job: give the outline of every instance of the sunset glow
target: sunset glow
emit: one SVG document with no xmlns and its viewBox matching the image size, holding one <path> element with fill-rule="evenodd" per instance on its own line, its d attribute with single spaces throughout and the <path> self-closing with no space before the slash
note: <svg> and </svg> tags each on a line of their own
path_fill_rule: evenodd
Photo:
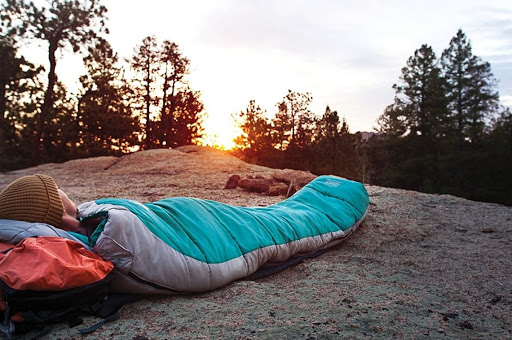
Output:
<svg viewBox="0 0 512 340">
<path fill-rule="evenodd" d="M 392 85 L 398 80 L 399 72 L 411 54 L 424 43 L 431 44 L 437 54 L 441 53 L 457 30 L 461 27 L 471 39 L 475 54 L 489 62 L 498 81 L 501 104 L 510 107 L 512 102 L 512 78 L 510 74 L 512 59 L 508 45 L 510 40 L 506 25 L 490 24 L 505 22 L 511 12 L 510 1 L 497 1 L 488 5 L 475 0 L 456 2 L 429 1 L 420 6 L 415 3 L 368 5 L 368 1 L 350 3 L 326 1 L 318 2 L 273 1 L 244 2 L 229 0 L 217 2 L 199 0 L 188 2 L 147 0 L 144 4 L 130 0 L 125 1 L 103 0 L 108 9 L 109 41 L 121 58 L 131 58 L 135 47 L 147 36 L 156 36 L 160 42 L 166 39 L 177 43 L 185 56 L 192 61 L 189 78 L 191 88 L 201 92 L 201 100 L 210 116 L 203 127 L 206 133 L 205 144 L 233 148 L 232 140 L 237 134 L 230 116 L 245 109 L 251 99 L 271 115 L 275 114 L 277 102 L 290 90 L 311 93 L 314 98 L 309 109 L 317 115 L 322 115 L 327 105 L 347 119 L 351 132 L 372 131 L 378 117 L 393 100 L 394 92 Z M 57 66 L 58 77 L 73 92 L 79 92 L 78 77 L 85 72 L 82 63 L 83 55 L 73 54 L 69 48 L 63 50 Z M 47 68 L 46 45 L 37 42 L 22 50 L 28 59 Z M 180 13 L 171 20 L 167 17 L 169 12 Z M 436 16 L 437 24 L 432 26 L 430 17 Z M 289 19 L 284 21 L 281 13 L 287 13 Z"/>
<path fill-rule="evenodd" d="M 241 131 L 236 125 L 234 121 L 230 117 L 222 116 L 209 116 L 205 121 L 203 125 L 205 132 L 203 137 L 202 144 L 224 150 L 230 150 L 234 148 L 235 144 L 233 141 L 236 137 L 240 135 Z"/>
</svg>

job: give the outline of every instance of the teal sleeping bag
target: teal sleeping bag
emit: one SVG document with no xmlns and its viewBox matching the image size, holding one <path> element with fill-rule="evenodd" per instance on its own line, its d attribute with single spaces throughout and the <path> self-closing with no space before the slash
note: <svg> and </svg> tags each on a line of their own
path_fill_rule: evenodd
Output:
<svg viewBox="0 0 512 340">
<path fill-rule="evenodd" d="M 115 264 L 119 276 L 114 281 L 115 291 L 130 293 L 167 293 L 208 291 L 222 286 L 234 280 L 249 276 L 261 268 L 276 265 L 295 257 L 325 249 L 339 243 L 358 227 L 367 213 L 369 202 L 368 194 L 361 183 L 331 176 L 320 176 L 289 198 L 279 203 L 266 207 L 236 207 L 213 201 L 181 197 L 170 198 L 151 203 L 142 204 L 133 200 L 109 198 L 85 203 L 79 206 L 79 216 L 85 219 L 89 216 L 104 216 L 104 220 L 90 240 L 90 245 L 99 255 Z"/>
</svg>

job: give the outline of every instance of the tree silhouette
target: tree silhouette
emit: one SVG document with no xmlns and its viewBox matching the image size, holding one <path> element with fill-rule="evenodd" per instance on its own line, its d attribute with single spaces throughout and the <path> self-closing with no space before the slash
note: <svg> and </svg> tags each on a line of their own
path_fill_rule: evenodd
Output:
<svg viewBox="0 0 512 340">
<path fill-rule="evenodd" d="M 455 133 L 459 146 L 463 144 L 466 139 L 473 142 L 481 140 L 484 132 L 485 120 L 496 110 L 499 96 L 496 87 L 496 82 L 491 71 L 490 64 L 473 55 L 471 44 L 460 28 L 455 37 L 451 39 L 449 47 L 443 53 L 441 59 L 443 72 L 447 81 L 447 91 L 448 103 L 451 114 L 451 128 Z"/>
<path fill-rule="evenodd" d="M 162 65 L 163 91 L 161 113 L 161 124 L 159 138 L 163 145 L 173 146 L 173 125 L 175 110 L 177 106 L 177 102 L 185 103 L 188 99 L 183 101 L 184 98 L 190 98 L 190 94 L 186 91 L 179 96 L 175 95 L 180 90 L 180 84 L 183 85 L 184 79 L 189 72 L 189 59 L 183 56 L 176 43 L 165 40 L 162 45 L 160 52 L 160 56 Z M 180 131 L 183 131 L 183 126 L 187 126 L 182 124 Z M 182 118 L 186 120 L 188 113 Z M 192 132 L 189 139 L 192 139 Z M 182 137 L 177 139 L 183 139 Z"/>
<path fill-rule="evenodd" d="M 260 157 L 262 152 L 267 151 L 273 147 L 271 132 L 271 124 L 266 116 L 266 112 L 262 110 L 260 106 L 256 105 L 255 100 L 251 100 L 246 109 L 233 116 L 237 124 L 241 130 L 241 134 L 234 140 L 237 146 L 244 154 L 246 158 L 251 161 L 257 161 L 258 157 Z"/>
<path fill-rule="evenodd" d="M 401 84 L 393 86 L 396 91 L 396 96 L 407 106 L 407 110 L 402 111 L 405 115 L 407 128 L 412 134 L 421 136 L 425 143 L 431 142 L 440 136 L 447 113 L 445 95 L 445 86 L 438 63 L 436 56 L 430 46 L 426 45 L 422 45 L 420 49 L 416 50 L 413 56 L 408 59 L 406 67 L 402 68 Z"/>
<path fill-rule="evenodd" d="M 145 132 L 145 144 L 144 148 L 149 149 L 153 146 L 153 138 L 152 113 L 158 100 L 154 96 L 154 92 L 156 88 L 156 83 L 157 71 L 160 66 L 160 56 L 157 47 L 157 42 L 155 36 L 149 36 L 144 38 L 142 44 L 136 49 L 131 61 L 131 66 L 136 73 L 135 80 L 136 85 L 135 88 L 136 96 L 140 97 L 139 103 L 144 112 Z"/>
<path fill-rule="evenodd" d="M 18 49 L 15 45 L 14 38 L 7 36 L 2 36 L 0 39 L 0 155 L 4 157 L 5 145 L 11 146 L 16 145 L 16 127 L 15 123 L 21 121 L 20 114 L 22 111 L 19 105 L 23 105 L 21 99 L 33 86 L 34 78 L 42 71 L 42 67 L 37 67 L 30 63 L 23 57 L 18 57 Z"/>
<path fill-rule="evenodd" d="M 200 93 L 186 89 L 182 89 L 174 95 L 174 99 L 175 104 L 173 118 L 174 116 L 173 129 L 174 135 L 170 146 L 175 147 L 186 145 L 193 144 L 203 136 L 202 122 L 203 120 L 204 108 L 203 104 L 200 100 Z"/>
<path fill-rule="evenodd" d="M 131 63 L 132 67 L 136 72 L 134 92 L 139 99 L 140 106 L 144 107 L 145 135 L 145 148 L 160 147 L 174 147 L 194 142 L 202 133 L 200 125 L 204 107 L 200 100 L 200 92 L 191 90 L 187 85 L 185 77 L 189 72 L 189 60 L 180 51 L 177 44 L 166 41 L 159 47 L 155 37 L 146 37 L 132 58 Z M 161 106 L 157 105 L 161 100 Z"/>
<path fill-rule="evenodd" d="M 96 37 L 98 32 L 102 30 L 105 24 L 104 20 L 107 9 L 96 0 L 87 0 L 47 1 L 39 6 L 33 2 L 27 3 L 22 0 L 7 2 L 6 13 L 15 19 L 18 26 L 14 27 L 19 34 L 31 39 L 42 40 L 48 44 L 48 55 L 49 65 L 47 85 L 43 102 L 38 115 L 32 158 L 35 163 L 39 160 L 40 148 L 42 142 L 43 131 L 54 102 L 54 94 L 57 77 L 56 71 L 57 59 L 56 55 L 57 51 L 68 46 L 77 52 L 88 46 Z"/>
<path fill-rule="evenodd" d="M 139 122 L 133 115 L 129 104 L 131 93 L 122 74 L 123 71 L 119 65 L 119 58 L 106 40 L 99 40 L 95 46 L 89 48 L 89 55 L 83 59 L 88 72 L 80 78 L 84 91 L 79 101 L 78 110 L 78 123 L 80 127 L 80 140 L 86 156 L 97 156 L 128 152 L 130 148 L 136 145 L 138 141 L 137 137 L 140 131 Z"/>
<path fill-rule="evenodd" d="M 296 134 L 299 129 L 303 129 L 301 138 L 307 138 L 309 130 L 304 132 L 311 121 L 311 113 L 308 108 L 308 107 L 312 100 L 310 93 L 300 93 L 288 90 L 288 94 L 282 98 L 284 99 L 277 104 L 278 110 L 273 120 L 274 132 L 277 139 L 277 144 L 280 145 L 280 149 L 282 150 L 296 147 L 297 141 Z"/>
<path fill-rule="evenodd" d="M 338 170 L 338 148 L 340 140 L 341 133 L 340 124 L 340 120 L 337 111 L 331 111 L 330 107 L 327 106 L 323 116 L 317 123 L 317 135 L 316 139 L 324 145 L 323 147 L 327 156 L 326 158 L 331 160 L 331 174 L 336 174 Z"/>
</svg>

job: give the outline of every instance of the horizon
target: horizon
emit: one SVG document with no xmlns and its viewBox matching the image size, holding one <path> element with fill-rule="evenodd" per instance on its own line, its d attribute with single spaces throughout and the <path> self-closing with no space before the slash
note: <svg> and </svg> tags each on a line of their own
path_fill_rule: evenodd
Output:
<svg viewBox="0 0 512 340">
<path fill-rule="evenodd" d="M 418 5 L 397 1 L 387 5 L 365 1 L 356 4 L 343 2 L 323 1 L 313 4 L 302 1 L 263 2 L 244 4 L 231 0 L 225 0 L 213 3 L 199 0 L 185 3 L 173 1 L 161 4 L 154 0 L 145 1 L 143 6 L 133 1 L 118 2 L 106 0 L 109 34 L 107 39 L 121 59 L 130 58 L 144 37 L 154 35 L 161 42 L 166 39 L 178 44 L 183 54 L 191 60 L 191 72 L 188 77 L 191 89 L 201 92 L 201 98 L 209 117 L 203 124 L 210 139 L 216 134 L 220 145 L 226 146 L 235 128 L 230 116 L 244 110 L 252 99 L 271 117 L 277 111 L 276 103 L 284 97 L 288 90 L 312 93 L 313 99 L 309 109 L 320 117 L 328 106 L 346 119 L 351 132 L 374 131 L 377 119 L 394 99 L 393 84 L 399 82 L 400 70 L 423 43 L 432 46 L 438 58 L 458 29 L 462 29 L 471 42 L 474 54 L 490 64 L 498 85 L 501 104 L 510 108 L 512 104 L 512 47 L 509 37 L 512 26 L 512 4 L 504 1 L 492 1 L 482 5 L 476 1 L 448 3 L 436 1 Z M 82 55 L 72 55 L 66 50 L 57 64 L 57 74 L 71 91 L 78 90 L 78 77 L 85 72 L 82 66 Z M 45 44 L 33 44 L 22 49 L 31 62 L 46 64 Z M 436 16 L 436 25 L 432 26 L 432 16 Z M 283 21 L 283 12 L 289 17 Z"/>
</svg>

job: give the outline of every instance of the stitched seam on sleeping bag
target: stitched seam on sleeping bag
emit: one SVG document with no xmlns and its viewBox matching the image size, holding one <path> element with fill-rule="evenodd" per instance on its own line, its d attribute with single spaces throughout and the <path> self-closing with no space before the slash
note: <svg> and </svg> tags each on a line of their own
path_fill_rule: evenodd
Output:
<svg viewBox="0 0 512 340">
<path fill-rule="evenodd" d="M 176 229 L 163 227 L 169 224 L 161 217 L 157 211 L 150 209 L 150 206 L 155 206 L 159 209 L 173 222 L 174 227 L 177 227 L 188 239 L 199 251 L 192 257 L 200 261 L 205 262 L 206 259 L 203 251 L 198 247 L 196 242 L 193 241 L 187 228 L 183 226 L 181 221 L 175 216 L 169 208 L 159 204 L 159 201 L 145 205 L 130 200 L 118 199 L 101 199 L 96 201 L 101 204 L 105 202 L 125 208 L 132 213 L 145 225 L 147 229 L 169 246 L 179 252 L 185 255 L 190 256 L 187 250 L 187 245 L 179 241 L 182 239 Z M 171 234 L 176 234 L 178 239 L 173 239 Z M 201 256 L 196 256 L 200 254 Z"/>
<path fill-rule="evenodd" d="M 344 230 L 340 224 L 334 220 L 332 218 L 329 214 L 327 214 L 323 211 L 317 207 L 316 207 L 305 202 L 301 202 L 299 203 L 305 206 L 309 208 L 308 209 L 317 211 L 318 213 L 328 219 L 334 225 L 340 230 L 342 231 Z M 319 230 L 319 229 L 313 222 L 312 224 L 317 232 L 317 235 L 322 235 L 328 233 L 333 231 L 327 231 Z M 341 203 L 346 203 L 345 201 L 340 199 L 337 197 L 325 195 L 326 196 L 330 197 L 335 199 Z M 323 195 L 323 193 L 319 191 L 315 190 L 313 191 L 315 191 Z"/>
<path fill-rule="evenodd" d="M 261 229 L 265 231 L 269 238 L 272 240 L 272 244 L 264 245 L 259 244 L 261 245 L 259 247 L 244 254 L 244 259 L 247 265 L 247 274 L 249 271 L 250 267 L 248 263 L 247 257 L 246 255 L 251 253 L 255 251 L 263 251 L 263 249 L 278 245 L 278 243 L 274 236 L 263 222 L 262 222 L 258 213 L 254 213 L 259 210 L 254 210 L 253 209 L 252 214 L 248 214 L 252 220 L 256 222 L 260 227 Z M 276 250 L 276 248 L 272 248 L 274 253 Z"/>
<path fill-rule="evenodd" d="M 179 227 L 182 232 L 187 236 L 191 243 L 193 243 L 197 249 L 198 249 L 202 256 L 202 259 L 197 259 L 203 261 L 207 264 L 209 260 L 203 249 L 200 246 L 194 239 L 192 236 L 192 234 L 186 227 L 182 225 L 182 222 L 178 220 L 177 216 L 173 215 L 169 209 L 165 207 L 158 204 L 159 201 L 151 203 L 165 210 L 166 216 L 170 218 L 174 221 L 176 226 Z M 175 248 L 177 251 L 185 255 L 187 253 L 181 249 L 177 248 Z M 156 214 L 159 218 L 163 220 L 157 213 L 150 209 L 152 212 Z M 188 264 L 187 262 L 187 266 L 188 268 Z M 189 272 L 190 274 L 190 269 Z"/>
<path fill-rule="evenodd" d="M 293 240 L 289 240 L 285 243 L 281 243 L 275 242 L 276 246 L 277 245 L 285 244 L 290 242 L 297 241 L 300 239 L 301 239 L 298 234 L 296 229 L 293 224 L 288 217 L 282 217 L 282 221 L 283 219 L 288 225 L 293 235 Z"/>
<path fill-rule="evenodd" d="M 294 228 L 294 218 L 307 217 L 308 223 L 303 223 L 309 228 L 304 230 L 303 237 L 320 235 L 341 228 L 339 223 L 336 223 L 331 217 L 330 212 L 336 213 L 338 209 L 334 210 L 322 209 L 309 204 L 306 194 L 306 199 L 294 200 L 293 197 L 288 200 L 275 204 L 273 209 L 265 210 L 270 207 L 262 208 L 261 213 L 257 207 L 253 208 L 235 207 L 229 206 L 216 202 L 211 202 L 207 200 L 187 200 L 183 199 L 176 201 L 173 199 L 155 202 L 152 206 L 158 206 L 159 202 L 163 202 L 161 208 L 169 219 L 175 222 L 174 226 L 177 227 L 171 234 L 175 233 L 180 237 L 187 237 L 189 244 L 195 248 L 196 252 L 190 252 L 193 248 L 187 249 L 173 244 L 177 242 L 182 244 L 179 238 L 170 244 L 163 239 L 163 241 L 184 255 L 199 260 L 203 260 L 197 257 L 200 253 L 204 260 L 206 257 L 205 250 L 198 246 L 199 244 L 191 237 L 191 233 L 200 231 L 199 225 L 195 221 L 196 226 L 189 231 L 185 226 L 179 218 L 181 215 L 186 216 L 189 212 L 194 213 L 192 205 L 185 213 L 178 211 L 178 215 L 174 216 L 173 209 L 186 208 L 188 203 L 192 202 L 208 212 L 205 206 L 211 209 L 219 208 L 219 214 L 214 216 L 209 212 L 211 228 L 216 220 L 218 225 L 222 226 L 225 233 L 226 240 L 233 239 L 233 235 L 238 235 L 243 241 L 243 235 L 240 230 L 234 233 L 223 223 L 218 223 L 223 214 L 227 215 L 238 212 L 243 212 L 243 217 L 246 216 L 252 219 L 247 222 L 248 226 L 252 225 L 255 233 L 259 234 L 262 237 L 256 241 L 246 240 L 247 242 L 233 245 L 233 250 L 238 249 L 240 255 L 244 255 L 240 251 L 243 243 L 247 249 L 247 253 L 272 244 L 266 243 L 270 241 L 276 245 L 283 244 L 289 242 L 289 238 L 293 235 L 293 240 L 299 240 L 298 229 Z M 344 213 L 340 220 L 348 222 L 351 220 L 353 225 L 354 218 L 353 214 L 359 211 L 356 207 L 345 199 L 328 194 L 311 186 L 305 186 L 313 191 L 318 198 L 327 197 L 333 199 L 333 207 L 339 203 L 342 207 L 348 204 L 347 209 L 343 209 Z M 220 263 L 229 260 L 233 258 L 232 253 L 228 259 L 224 256 L 219 257 L 212 253 L 215 259 L 211 258 L 208 260 L 214 263 Z M 329 228 L 327 224 L 320 232 L 318 229 L 318 221 L 330 221 L 333 225 Z M 355 196 L 358 202 L 363 203 L 358 199 L 363 198 L 358 191 L 362 190 L 356 187 L 349 187 L 354 190 Z M 275 235 L 271 231 L 279 231 L 279 223 L 289 226 L 283 232 Z M 151 206 L 144 206 L 154 214 L 161 219 L 160 215 L 156 212 L 151 210 Z M 314 212 L 314 217 L 307 214 L 308 210 Z M 294 210 L 301 212 L 298 216 L 294 216 Z M 188 219 L 186 223 L 193 223 L 194 219 Z M 269 221 L 269 227 L 262 221 Z M 139 217 L 136 211 L 129 210 Z M 166 224 L 166 220 L 161 220 L 162 224 Z M 223 222 L 230 223 L 229 218 Z M 201 218 L 201 214 L 197 214 L 197 218 Z M 222 241 L 222 236 L 219 236 L 219 241 Z M 177 233 L 178 228 L 182 234 Z M 146 214 L 153 215 L 147 211 Z M 158 227 L 163 229 L 164 225 Z M 265 244 L 260 243 L 265 240 Z M 277 220 L 272 221 L 273 217 Z M 319 182 L 320 185 L 325 182 Z M 279 237 L 279 243 L 276 238 Z M 334 225 L 335 229 L 331 229 Z"/>
<path fill-rule="evenodd" d="M 217 222 L 231 238 L 233 242 L 237 247 L 239 251 L 239 256 L 243 256 L 245 253 L 242 250 L 239 243 L 238 243 L 231 230 L 225 225 L 223 221 L 210 211 L 209 206 L 204 203 L 204 201 L 197 200 L 195 201 L 204 208 L 210 215 L 213 219 L 217 221 Z M 247 268 L 249 267 L 249 265 L 246 258 L 244 257 L 243 257 Z M 211 271 L 210 266 L 208 266 L 210 271 L 210 286 L 212 281 L 211 278 Z"/>
<path fill-rule="evenodd" d="M 208 264 L 208 268 L 210 273 L 210 282 L 211 280 L 211 270 L 209 266 L 210 263 L 215 263 L 215 261 L 207 256 L 202 246 L 191 236 L 193 234 L 187 232 L 187 235 L 189 235 L 190 239 L 202 253 L 206 263 Z M 216 220 L 218 220 L 206 209 L 202 203 L 202 201 L 197 199 L 190 199 L 205 211 L 207 212 L 210 217 Z M 242 253 L 241 250 L 240 253 Z"/>
<path fill-rule="evenodd" d="M 343 203 L 348 206 L 351 207 L 353 211 L 357 212 L 357 215 L 350 216 L 357 222 L 361 218 L 358 218 L 358 215 L 361 214 L 358 208 L 353 204 L 345 199 L 341 197 L 330 195 L 313 187 L 314 186 L 310 186 L 306 188 L 313 191 L 314 191 L 322 196 L 324 196 L 332 198 L 340 202 L 340 204 Z M 333 220 L 330 215 L 325 213 L 317 207 L 311 205 L 306 202 L 299 202 L 302 204 L 307 206 L 311 209 L 317 210 L 318 211 L 325 216 L 334 224 L 338 226 L 342 230 L 343 230 L 338 223 Z"/>
<path fill-rule="evenodd" d="M 324 234 L 332 231 L 320 231 L 316 226 L 314 222 L 309 219 L 311 225 L 316 232 L 313 234 L 304 236 L 300 236 L 298 233 L 297 227 L 294 227 L 293 218 L 292 220 L 288 214 L 285 216 L 283 215 L 279 216 L 290 228 L 294 236 L 290 241 L 290 239 L 286 242 L 297 241 L 309 237 L 313 236 L 317 236 L 321 234 Z M 309 208 L 307 209 L 319 211 L 320 215 L 324 216 L 325 214 L 319 210 L 315 208 L 316 209 L 311 209 L 311 206 L 306 204 L 302 202 L 293 202 L 298 206 L 300 206 L 302 211 L 303 206 Z M 279 212 L 284 212 L 288 209 L 293 211 L 297 210 L 287 206 L 290 204 L 283 204 L 289 202 L 283 201 L 279 208 Z M 280 245 L 285 243 L 275 242 L 276 245 Z M 291 217 L 296 217 L 295 215 Z"/>
<path fill-rule="evenodd" d="M 179 242 L 173 242 L 169 244 L 168 239 L 170 242 L 170 237 L 165 230 L 161 227 L 160 223 L 152 224 L 151 228 L 144 223 L 148 229 L 154 233 L 155 235 L 159 236 L 159 234 L 163 234 L 167 240 L 162 240 L 167 244 L 168 244 L 175 249 L 181 253 L 185 252 L 181 248 Z M 163 209 L 166 216 L 166 218 L 170 218 L 174 223 L 174 225 L 182 231 L 189 239 L 193 243 L 197 246 L 190 236 L 186 229 L 178 219 L 165 208 L 158 206 Z M 155 211 L 148 208 L 152 213 L 156 215 L 159 220 L 164 221 L 160 214 Z M 158 234 L 155 234 L 152 228 L 158 229 Z M 204 255 L 205 254 L 201 252 L 203 256 L 203 259 L 205 259 Z M 137 214 L 135 215 L 140 218 Z M 154 204 L 157 205 L 159 204 Z M 156 221 L 159 222 L 161 221 Z"/>
<path fill-rule="evenodd" d="M 258 215 L 259 214 L 252 213 L 254 214 L 248 214 L 251 218 L 252 220 L 256 221 L 257 224 L 262 227 L 263 231 L 264 229 L 265 231 L 272 241 L 272 244 L 266 245 L 261 245 L 256 249 L 261 249 L 268 246 L 273 245 L 277 245 L 278 243 L 274 236 L 269 230 L 266 225 L 262 222 Z M 250 250 L 253 251 L 255 250 Z"/>
<path fill-rule="evenodd" d="M 357 206 L 356 205 L 345 198 L 343 197 L 334 196 L 326 192 L 322 191 L 321 191 L 317 188 L 313 187 L 315 186 L 313 185 L 306 187 L 324 196 L 337 199 L 346 203 L 352 207 L 356 211 L 361 214 L 361 212 Z"/>
</svg>

